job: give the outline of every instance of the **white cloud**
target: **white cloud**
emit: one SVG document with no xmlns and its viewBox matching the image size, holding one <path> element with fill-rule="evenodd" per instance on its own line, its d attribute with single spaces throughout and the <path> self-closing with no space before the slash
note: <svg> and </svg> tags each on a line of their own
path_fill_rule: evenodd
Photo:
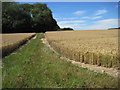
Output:
<svg viewBox="0 0 120 90">
<path fill-rule="evenodd" d="M 71 20 L 76 19 L 78 18 L 72 17 L 70 18 L 61 18 L 61 20 Z"/>
<path fill-rule="evenodd" d="M 118 19 L 102 19 L 104 20 L 100 20 L 92 22 L 89 24 L 87 23 L 90 23 L 85 21 L 87 20 L 81 20 L 67 21 L 59 21 L 58 24 L 61 28 L 65 28 L 70 27 L 76 30 L 86 30 L 99 29 L 106 29 L 111 28 L 118 27 Z"/>
<path fill-rule="evenodd" d="M 93 25 L 87 25 L 87 23 L 83 23 L 84 21 L 81 22 L 77 21 L 72 21 L 74 22 L 70 21 L 67 21 L 63 22 L 65 21 L 58 22 L 59 26 L 62 28 L 67 27 L 65 28 L 69 27 L 74 28 L 76 30 L 86 30 L 99 29 L 106 29 L 111 28 L 118 27 L 118 19 L 103 19 L 105 20 L 100 20 L 90 23 Z M 78 22 L 79 22 L 79 23 L 78 24 Z"/>
<path fill-rule="evenodd" d="M 83 19 L 87 19 L 91 18 L 87 16 L 85 17 L 80 17 Z"/>
<path fill-rule="evenodd" d="M 106 19 L 97 21 L 93 22 L 95 23 L 104 23 L 109 25 L 113 25 L 118 23 L 118 19 Z"/>
<path fill-rule="evenodd" d="M 65 18 L 58 17 L 60 18 L 55 18 L 53 19 L 60 20 L 74 20 L 79 18 L 75 17 Z"/>
<path fill-rule="evenodd" d="M 54 17 L 56 18 L 53 19 L 58 20 L 59 18 Z"/>
<path fill-rule="evenodd" d="M 87 21 L 83 20 L 76 20 L 74 21 L 62 21 L 58 22 L 58 24 L 61 28 L 65 28 L 70 27 L 76 29 L 80 29 L 78 28 L 86 24 L 83 23 Z"/>
<path fill-rule="evenodd" d="M 61 18 L 64 20 L 68 20 L 71 19 L 69 20 L 73 19 L 77 19 L 75 18 Z"/>
<path fill-rule="evenodd" d="M 99 19 L 103 17 L 101 16 L 97 16 L 95 17 L 91 18 L 93 19 Z"/>
<path fill-rule="evenodd" d="M 99 16 L 91 17 L 85 16 L 87 17 L 81 17 L 81 19 L 98 19 L 103 17 L 101 16 Z"/>
<path fill-rule="evenodd" d="M 81 15 L 85 13 L 87 11 L 77 11 L 72 14 L 78 15 Z"/>
<path fill-rule="evenodd" d="M 77 20 L 73 21 L 59 21 L 58 24 L 63 24 L 70 23 L 68 24 L 73 23 L 82 23 L 86 21 L 84 20 Z"/>
<path fill-rule="evenodd" d="M 87 24 L 70 24 L 66 23 L 68 24 L 60 24 L 58 25 L 62 28 L 68 28 L 69 27 L 75 29 L 75 30 L 79 30 L 79 28 L 85 26 Z"/>
<path fill-rule="evenodd" d="M 82 27 L 79 29 L 85 29 L 83 30 L 87 29 L 89 30 L 90 29 L 105 29 L 112 28 L 116 27 L 114 28 L 118 27 L 118 19 L 106 19 L 102 20 L 96 21 L 92 24 L 94 25 Z"/>
<path fill-rule="evenodd" d="M 102 9 L 104 10 L 100 10 L 96 11 L 95 15 L 99 15 L 107 13 L 109 11 Z"/>
</svg>

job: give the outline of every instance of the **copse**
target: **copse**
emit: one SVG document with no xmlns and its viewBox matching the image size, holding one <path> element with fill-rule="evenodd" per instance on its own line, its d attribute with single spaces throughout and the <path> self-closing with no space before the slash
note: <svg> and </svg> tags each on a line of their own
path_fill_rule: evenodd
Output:
<svg viewBox="0 0 120 90">
<path fill-rule="evenodd" d="M 38 28 L 41 28 L 43 32 L 48 31 L 54 31 L 58 29 L 60 27 L 56 24 L 58 23 L 54 20 L 56 19 L 53 19 L 52 15 L 52 11 L 48 8 L 46 4 L 35 3 L 34 5 L 33 3 L 33 7 L 31 11 L 32 18 L 33 24 L 32 25 L 35 31 L 36 30 L 39 32 L 40 29 Z"/>
<path fill-rule="evenodd" d="M 61 28 L 56 31 L 63 31 L 74 30 L 73 28 Z"/>
<path fill-rule="evenodd" d="M 10 33 L 17 32 L 28 32 L 25 30 L 30 29 L 31 29 L 31 23 L 30 22 L 31 18 L 28 13 L 23 10 L 21 6 L 17 3 L 9 2 L 5 2 L 4 1 L 3 6 L 2 10 L 3 8 L 2 13 L 2 29 L 3 33 L 12 32 Z"/>
<path fill-rule="evenodd" d="M 116 28 L 108 28 L 108 30 L 119 29 L 120 29 L 120 27 Z"/>
<path fill-rule="evenodd" d="M 14 2 L 3 2 L 2 5 L 3 5 L 2 12 L 2 32 L 5 33 L 20 33 L 18 32 L 22 33 L 37 32 L 56 31 L 55 30 L 59 29 L 59 25 L 58 27 L 57 23 L 55 19 L 53 19 L 52 15 L 52 11 L 48 8 L 46 4 L 37 3 L 33 4 L 29 4 L 25 3 L 26 4 L 21 4 Z"/>
</svg>

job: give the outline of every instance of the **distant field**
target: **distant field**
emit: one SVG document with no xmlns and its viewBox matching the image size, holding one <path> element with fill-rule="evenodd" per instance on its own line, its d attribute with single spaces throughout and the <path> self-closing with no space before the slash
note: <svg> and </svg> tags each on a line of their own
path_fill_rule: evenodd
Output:
<svg viewBox="0 0 120 90">
<path fill-rule="evenodd" d="M 31 36 L 35 34 L 36 33 L 15 33 L 17 34 L 0 34 L 1 35 L 2 35 L 2 44 L 0 44 L 1 45 L 4 47 L 5 46 L 18 42 Z"/>
<path fill-rule="evenodd" d="M 101 66 L 107 67 L 111 67 L 116 68 L 118 64 L 117 56 L 118 48 L 118 30 L 81 30 L 77 31 L 78 30 L 74 31 L 64 31 L 50 32 L 46 32 L 46 35 L 47 39 L 52 47 L 60 54 L 63 56 L 67 57 L 71 59 L 73 59 L 80 62 L 96 65 Z"/>
<path fill-rule="evenodd" d="M 2 42 L 0 42 L 1 44 L 0 45 L 0 49 L 2 49 L 2 52 L 3 56 L 6 55 L 15 49 L 19 47 L 19 45 L 23 44 L 24 43 L 33 36 L 36 34 L 34 33 L 15 33 L 13 34 L 0 34 L 0 37 L 2 37 Z"/>
</svg>

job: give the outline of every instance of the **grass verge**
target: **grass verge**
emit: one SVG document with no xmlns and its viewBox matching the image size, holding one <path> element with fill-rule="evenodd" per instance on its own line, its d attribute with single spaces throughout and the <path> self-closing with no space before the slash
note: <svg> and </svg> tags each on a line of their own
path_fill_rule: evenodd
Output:
<svg viewBox="0 0 120 90">
<path fill-rule="evenodd" d="M 38 34 L 36 39 L 32 40 L 26 45 L 20 49 L 16 51 L 16 53 L 9 56 L 5 58 L 3 58 L 3 78 L 2 76 L 3 82 L 3 88 L 87 88 L 116 88 L 118 87 L 117 82 L 117 78 L 112 77 L 105 74 L 96 73 L 91 71 L 90 70 L 81 68 L 77 66 L 75 66 L 65 60 L 61 60 L 58 55 L 57 55 L 53 52 L 45 45 L 42 43 L 40 39 L 43 37 L 43 34 Z"/>
</svg>

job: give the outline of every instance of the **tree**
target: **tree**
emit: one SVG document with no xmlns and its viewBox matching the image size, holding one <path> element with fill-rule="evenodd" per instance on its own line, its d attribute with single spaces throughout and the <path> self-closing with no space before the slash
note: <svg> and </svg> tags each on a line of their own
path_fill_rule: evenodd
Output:
<svg viewBox="0 0 120 90">
<path fill-rule="evenodd" d="M 12 24 L 13 20 L 11 16 L 13 16 L 9 14 L 11 14 L 11 10 L 8 8 L 12 5 L 16 3 L 6 2 L 8 3 L 4 2 L 2 4 L 2 28 L 4 29 L 3 32 L 7 32 L 12 30 Z"/>
<path fill-rule="evenodd" d="M 22 31 L 27 32 L 28 28 L 29 30 L 31 25 L 30 22 L 31 18 L 29 14 L 22 9 L 23 8 L 19 6 L 18 3 L 12 2 L 13 3 L 9 2 L 11 3 L 4 2 L 3 5 L 3 15 L 2 13 L 3 17 L 3 20 L 2 18 L 3 24 L 3 32 L 24 32 Z"/>
<path fill-rule="evenodd" d="M 37 3 L 33 4 L 21 4 L 13 2 L 4 2 L 3 5 L 3 9 L 2 7 L 3 15 L 2 13 L 3 18 L 2 19 L 3 23 L 2 25 L 3 29 L 3 33 L 10 32 L 44 32 L 52 30 L 56 30 L 59 29 L 59 26 L 58 26 L 56 21 L 53 19 L 51 10 L 48 8 L 46 4 Z"/>
<path fill-rule="evenodd" d="M 33 26 L 34 30 L 37 30 L 38 32 L 42 31 L 43 32 L 52 30 L 56 30 L 60 27 L 56 24 L 58 23 L 53 19 L 51 10 L 49 8 L 48 9 L 46 4 L 45 4 L 35 3 L 33 6 L 32 11 L 31 9 L 31 13 L 33 17 L 32 20 L 33 18 Z"/>
<path fill-rule="evenodd" d="M 58 31 L 62 31 L 73 30 L 72 28 L 62 28 L 58 29 Z"/>
</svg>

